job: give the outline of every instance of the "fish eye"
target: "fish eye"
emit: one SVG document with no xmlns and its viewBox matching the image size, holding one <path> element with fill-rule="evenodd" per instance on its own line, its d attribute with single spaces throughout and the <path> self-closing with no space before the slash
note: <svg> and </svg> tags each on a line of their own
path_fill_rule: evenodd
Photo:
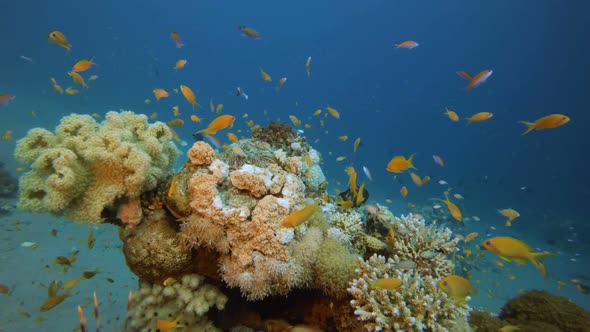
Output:
<svg viewBox="0 0 590 332">
<path fill-rule="evenodd" d="M 447 280 L 446 282 L 445 280 L 443 283 L 444 286 L 447 286 L 448 284 Z"/>
<path fill-rule="evenodd" d="M 486 245 L 491 245 L 491 242 L 490 241 L 486 241 Z"/>
</svg>

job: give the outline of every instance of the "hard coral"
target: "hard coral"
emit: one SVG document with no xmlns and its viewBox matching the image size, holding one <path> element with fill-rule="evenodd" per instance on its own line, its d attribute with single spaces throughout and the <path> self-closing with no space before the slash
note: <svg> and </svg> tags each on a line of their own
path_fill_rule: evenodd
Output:
<svg viewBox="0 0 590 332">
<path fill-rule="evenodd" d="M 125 239 L 123 249 L 127 264 L 131 271 L 138 276 L 140 280 L 151 282 L 161 282 L 171 276 L 177 276 L 191 269 L 192 257 L 191 251 L 184 246 L 182 244 L 163 211 L 152 216 L 133 230 L 134 232 Z"/>
<path fill-rule="evenodd" d="M 360 259 L 360 266 L 357 272 L 358 278 L 352 281 L 348 290 L 354 299 L 350 303 L 355 310 L 355 314 L 368 331 L 448 331 L 452 329 L 459 331 L 470 331 L 466 319 L 470 309 L 466 303 L 458 303 L 438 288 L 436 284 L 437 280 L 428 275 L 421 275 L 419 271 L 415 270 L 404 271 L 396 270 L 395 263 L 391 258 L 387 260 L 382 256 L 374 255 L 367 261 Z M 381 278 L 398 278 L 402 279 L 402 285 L 394 290 L 389 290 L 374 288 L 371 283 Z"/>
<path fill-rule="evenodd" d="M 135 331 L 153 331 L 157 320 L 178 320 L 187 330 L 205 332 L 220 331 L 207 318 L 207 314 L 210 308 L 223 309 L 228 298 L 215 287 L 204 282 L 204 277 L 194 274 L 189 274 L 179 278 L 178 282 L 168 286 L 163 286 L 159 284 L 152 284 L 144 281 L 140 283 L 140 290 L 134 292 L 130 315 L 130 327 Z"/>
<path fill-rule="evenodd" d="M 148 124 L 146 115 L 137 115 L 131 112 L 108 112 L 104 123 L 98 124 L 91 116 L 73 114 L 62 119 L 54 134 L 46 130 L 38 128 L 30 130 L 26 137 L 17 142 L 15 157 L 19 162 L 32 163 L 31 171 L 23 175 L 20 180 L 21 189 L 19 207 L 24 210 L 36 212 L 48 212 L 58 215 L 64 214 L 74 221 L 84 223 L 102 223 L 104 209 L 116 210 L 119 201 L 138 199 L 143 192 L 153 190 L 165 179 L 177 156 L 177 150 L 171 141 L 172 135 L 168 127 L 162 123 Z"/>
</svg>

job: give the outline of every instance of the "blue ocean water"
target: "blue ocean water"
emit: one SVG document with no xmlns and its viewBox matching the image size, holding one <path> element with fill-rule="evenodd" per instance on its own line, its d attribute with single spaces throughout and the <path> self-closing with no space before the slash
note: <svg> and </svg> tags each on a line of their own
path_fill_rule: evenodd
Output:
<svg viewBox="0 0 590 332">
<path fill-rule="evenodd" d="M 442 179 L 465 198 L 460 204 L 466 216 L 479 216 L 481 221 L 468 223 L 464 232 L 517 237 L 540 249 L 560 253 L 546 262 L 550 276 L 544 281 L 533 267 L 513 267 L 511 273 L 498 268 L 481 276 L 480 294 L 472 299 L 474 305 L 494 311 L 522 288 L 547 289 L 590 309 L 589 297 L 577 291 L 569 280 L 578 276 L 590 280 L 588 207 L 590 200 L 588 154 L 590 51 L 587 41 L 589 3 L 577 0 L 564 2 L 466 1 L 309 1 L 287 2 L 163 1 L 123 2 L 111 0 L 87 3 L 78 1 L 42 2 L 28 0 L 7 3 L 0 25 L 0 94 L 15 94 L 16 100 L 0 109 L 0 132 L 12 130 L 13 141 L 0 140 L 0 158 L 16 177 L 18 164 L 13 159 L 14 142 L 35 126 L 54 127 L 62 116 L 72 113 L 103 114 L 110 110 L 128 109 L 149 115 L 157 111 L 159 121 L 173 120 L 172 107 L 178 105 L 186 124 L 177 131 L 183 140 L 192 141 L 191 134 L 216 116 L 208 110 L 209 99 L 224 105 L 224 112 L 237 116 L 236 127 L 247 132 L 246 120 L 265 126 L 269 121 L 288 121 L 293 114 L 312 126 L 304 132 L 310 143 L 323 154 L 330 189 L 343 188 L 346 165 L 370 168 L 375 181 L 367 184 L 373 203 L 391 198 L 394 214 L 409 213 L 407 203 L 430 204 L 429 198 L 440 198 L 446 188 L 436 183 Z M 49 238 L 49 230 L 58 226 L 63 237 L 86 237 L 89 228 L 42 216 L 18 213 L 3 220 L 5 230 L 12 230 L 2 236 L 5 248 L 0 283 L 36 282 L 31 289 L 19 286 L 13 295 L 19 302 L 0 294 L 1 307 L 12 309 L 0 311 L 0 330 L 36 331 L 39 326 L 76 326 L 74 304 L 47 313 L 48 321 L 35 322 L 48 280 L 43 268 L 58 252 L 67 252 L 77 241 L 64 242 Z M 63 88 L 74 85 L 66 73 L 77 60 L 95 58 L 97 65 L 87 73 L 99 75 L 89 88 L 74 96 L 56 94 L 49 81 L 53 76 Z M 133 279 L 115 245 L 105 240 L 94 253 L 97 267 L 134 289 Z M 391 156 L 414 154 L 419 174 L 432 176 L 432 184 L 416 189 L 407 174 L 395 176 L 384 169 Z M 557 112 L 572 118 L 564 127 L 521 135 L 526 128 L 517 121 L 530 121 Z M 193 111 L 180 94 L 155 102 L 151 91 L 155 88 L 176 89 L 181 83 L 193 88 L 202 107 Z M 460 69 L 474 74 L 487 68 L 495 71 L 488 81 L 470 92 L 464 90 L 467 82 L 454 73 Z M 127 290 L 119 283 L 105 284 L 103 276 L 101 286 L 87 285 L 85 297 L 95 288 L 118 299 L 122 314 Z M 482 123 L 451 122 L 443 113 L 447 106 L 464 118 L 481 111 L 492 112 L 494 118 Z M 329 104 L 340 111 L 341 119 L 325 118 L 325 128 L 311 113 Z M 46 40 L 52 30 L 63 31 L 72 45 L 71 53 Z M 509 230 L 496 210 L 511 207 L 522 215 Z M 253 27 L 263 35 L 259 41 L 247 38 L 238 31 L 239 24 Z M 409 39 L 421 44 L 412 50 L 394 48 L 394 44 Z M 42 243 L 38 251 L 25 251 L 18 245 L 25 240 Z M 176 49 L 168 34 L 177 30 L 186 46 Z M 176 72 L 173 68 L 178 59 L 188 59 L 188 66 Z M 445 158 L 444 169 L 432 162 L 432 153 Z M 249 94 L 248 100 L 234 96 L 237 85 Z M 398 192 L 403 183 L 410 189 L 410 195 L 403 200 Z M 272 76 L 273 84 L 260 79 L 260 67 Z M 19 234 L 13 230 L 17 218 L 27 225 Z M 113 229 L 100 230 L 105 239 L 117 237 Z M 306 77 L 305 62 L 312 56 L 311 78 Z M 204 118 L 200 125 L 187 120 L 191 113 Z M 281 90 L 274 91 L 279 77 L 289 78 Z M 355 154 L 352 145 L 358 136 L 363 142 Z M 485 289 L 494 289 L 496 295 L 489 299 Z M 33 312 L 33 318 L 22 318 L 22 312 Z M 336 138 L 343 134 L 350 137 L 345 143 Z M 568 283 L 557 290 L 557 279 Z M 519 277 L 516 281 L 505 278 L 512 273 Z M 337 156 L 347 156 L 346 161 L 336 162 Z"/>
</svg>

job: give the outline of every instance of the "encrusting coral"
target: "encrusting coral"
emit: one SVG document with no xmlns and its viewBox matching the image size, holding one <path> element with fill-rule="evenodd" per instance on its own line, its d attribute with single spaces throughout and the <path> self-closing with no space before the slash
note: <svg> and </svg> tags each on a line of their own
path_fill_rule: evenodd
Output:
<svg viewBox="0 0 590 332">
<path fill-rule="evenodd" d="M 227 301 L 227 297 L 215 287 L 204 282 L 204 277 L 194 274 L 187 274 L 171 285 L 166 286 L 141 282 L 139 290 L 134 292 L 129 325 L 133 330 L 142 332 L 155 331 L 156 320 L 177 320 L 182 326 L 190 327 L 190 331 L 220 331 L 207 318 L 207 314 L 210 308 L 223 309 Z"/>
<path fill-rule="evenodd" d="M 58 215 L 64 214 L 75 222 L 99 224 L 103 221 L 103 212 L 110 209 L 116 212 L 120 205 L 140 198 L 140 194 L 154 189 L 165 180 L 178 154 L 177 149 L 171 141 L 172 133 L 164 123 L 158 122 L 149 125 L 146 116 L 124 111 L 122 112 L 108 112 L 104 121 L 99 124 L 89 115 L 72 114 L 63 118 L 54 133 L 40 128 L 31 129 L 27 136 L 17 142 L 15 157 L 18 161 L 31 164 L 31 170 L 20 178 L 20 195 L 18 204 L 20 209 L 33 212 L 47 212 Z"/>
</svg>

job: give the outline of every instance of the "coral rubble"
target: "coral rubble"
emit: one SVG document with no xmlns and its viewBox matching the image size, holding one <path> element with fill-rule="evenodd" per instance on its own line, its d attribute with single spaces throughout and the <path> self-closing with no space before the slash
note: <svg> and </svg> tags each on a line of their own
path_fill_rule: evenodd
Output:
<svg viewBox="0 0 590 332">
<path fill-rule="evenodd" d="M 172 133 L 164 123 L 158 122 L 149 125 L 146 116 L 125 111 L 121 112 L 108 112 L 105 121 L 99 124 L 89 115 L 72 114 L 63 118 L 54 133 L 41 128 L 31 129 L 26 137 L 17 142 L 15 157 L 18 161 L 31 164 L 31 170 L 20 178 L 20 196 L 18 204 L 20 209 L 35 212 L 47 212 L 58 215 L 64 214 L 76 222 L 97 224 L 103 222 L 103 213 L 108 209 L 117 210 L 119 205 L 131 200 L 139 199 L 141 194 L 154 189 L 165 180 L 177 156 L 177 149 L 171 141 Z"/>
</svg>

